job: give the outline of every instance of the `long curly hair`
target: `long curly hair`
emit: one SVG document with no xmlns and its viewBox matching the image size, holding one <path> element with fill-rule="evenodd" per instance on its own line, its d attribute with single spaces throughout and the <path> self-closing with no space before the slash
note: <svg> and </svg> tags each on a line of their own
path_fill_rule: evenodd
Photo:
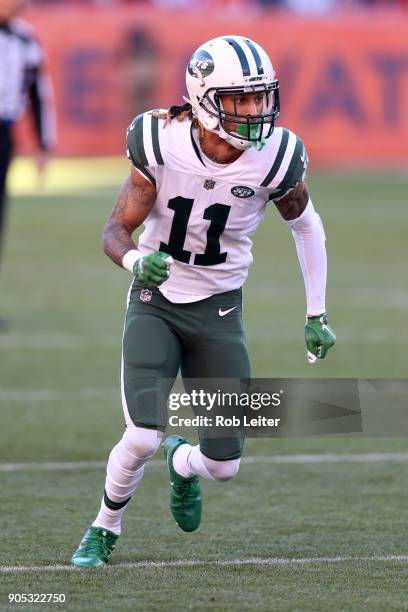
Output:
<svg viewBox="0 0 408 612">
<path fill-rule="evenodd" d="M 176 118 L 177 121 L 181 122 L 188 118 L 192 123 L 194 127 L 198 127 L 199 123 L 197 119 L 192 112 L 192 107 L 190 103 L 186 103 L 182 105 L 171 105 L 167 112 L 159 112 L 153 111 L 151 112 L 152 116 L 165 120 L 164 127 L 173 119 Z"/>
</svg>

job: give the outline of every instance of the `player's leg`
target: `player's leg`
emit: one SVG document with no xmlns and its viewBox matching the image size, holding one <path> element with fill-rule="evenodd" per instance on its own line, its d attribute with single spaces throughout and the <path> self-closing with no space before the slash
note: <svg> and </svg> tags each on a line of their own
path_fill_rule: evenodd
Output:
<svg viewBox="0 0 408 612">
<path fill-rule="evenodd" d="M 145 464 L 156 452 L 160 444 L 162 435 L 158 430 L 132 426 L 127 426 L 123 436 L 110 453 L 107 466 L 104 492 L 99 512 L 93 523 L 93 527 L 102 527 L 120 536 L 122 516 L 129 502 L 139 485 L 144 473 Z"/>
<path fill-rule="evenodd" d="M 238 290 L 214 296 L 206 300 L 208 309 L 204 332 L 198 342 L 183 354 L 182 372 L 186 388 L 190 384 L 189 379 L 206 379 L 215 381 L 222 392 L 239 392 L 243 390 L 241 381 L 247 381 L 250 377 L 250 366 L 242 319 L 242 293 Z M 200 444 L 189 449 L 187 445 L 180 447 L 174 457 L 175 468 L 186 477 L 194 473 L 207 479 L 226 481 L 234 477 L 238 471 L 244 443 L 244 429 L 238 426 L 224 427 L 199 428 Z M 235 407 L 235 416 L 241 416 L 239 406 Z"/>
<path fill-rule="evenodd" d="M 174 456 L 173 463 L 176 471 L 186 478 L 190 477 L 194 474 L 211 480 L 226 481 L 232 479 L 238 472 L 244 444 L 244 429 L 239 426 L 217 427 L 213 426 L 207 428 L 199 427 L 199 445 L 193 446 L 187 444 L 180 446 Z M 246 350 L 244 345 L 236 343 L 232 338 L 228 349 L 235 352 L 234 361 L 240 355 L 243 365 L 246 360 Z M 227 388 L 220 385 L 222 392 L 232 393 L 233 388 L 229 386 Z M 249 378 L 249 368 L 244 375 L 238 377 L 245 379 Z M 239 405 L 234 412 L 235 416 L 241 416 Z M 213 378 L 227 378 L 226 374 L 219 376 Z M 213 422 L 215 417 L 215 408 L 212 413 Z M 232 373 L 228 376 L 232 378 Z"/>
<path fill-rule="evenodd" d="M 201 332 L 190 344 L 184 343 L 182 358 L 182 372 L 186 391 L 190 390 L 192 383 L 191 379 L 230 379 L 233 386 L 240 386 L 240 379 L 248 380 L 251 375 L 242 322 L 242 306 L 240 290 L 209 298 L 195 307 L 196 313 L 199 313 L 202 321 Z M 200 445 L 191 446 L 186 439 L 178 436 L 170 436 L 164 444 L 171 481 L 190 482 L 190 502 L 189 514 L 182 514 L 177 506 L 175 512 L 173 506 L 177 500 L 172 500 L 173 515 L 181 528 L 186 531 L 192 531 L 198 527 L 201 514 L 201 497 L 198 505 L 199 493 L 198 476 L 213 480 L 225 481 L 234 477 L 238 472 L 244 441 L 243 429 L 239 427 L 233 427 L 221 432 L 199 428 Z M 221 307 L 221 313 L 229 311 L 230 318 L 219 315 Z"/>
<path fill-rule="evenodd" d="M 114 548 L 121 531 L 122 516 L 127 505 L 137 488 L 143 476 L 145 463 L 156 451 L 161 441 L 161 433 L 156 430 L 132 426 L 128 426 L 122 438 L 112 450 L 108 460 L 104 494 L 101 503 L 99 513 L 91 526 L 86 532 L 72 558 L 72 564 L 82 567 L 102 567 L 107 561 Z"/>
<path fill-rule="evenodd" d="M 156 452 L 166 425 L 165 395 L 170 389 L 164 389 L 158 382 L 164 378 L 168 385 L 177 375 L 180 359 L 180 348 L 178 340 L 156 308 L 141 304 L 131 302 L 127 314 L 123 344 L 123 354 L 121 378 L 122 401 L 126 424 L 126 430 L 122 438 L 112 450 L 108 461 L 104 495 L 102 499 L 100 510 L 92 526 L 85 535 L 73 558 L 73 564 L 89 567 L 99 567 L 105 563 L 120 533 L 123 512 L 142 479 L 145 464 Z M 109 554 L 102 554 L 105 549 Z"/>
<path fill-rule="evenodd" d="M 121 374 L 122 403 L 126 422 L 126 430 L 123 437 L 111 452 L 108 463 L 104 495 L 99 513 L 94 524 L 109 529 L 119 535 L 121 518 L 126 506 L 139 484 L 143 475 L 145 463 L 154 455 L 158 448 L 167 423 L 166 398 L 179 369 L 180 357 L 179 341 L 162 318 L 145 313 L 147 307 L 140 307 L 136 312 L 130 311 L 127 317 L 123 345 L 123 356 Z"/>
</svg>

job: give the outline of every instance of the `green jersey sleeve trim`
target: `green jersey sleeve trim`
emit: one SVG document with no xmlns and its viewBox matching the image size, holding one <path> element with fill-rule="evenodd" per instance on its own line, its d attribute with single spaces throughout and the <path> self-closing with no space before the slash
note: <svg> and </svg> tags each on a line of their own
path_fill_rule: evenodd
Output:
<svg viewBox="0 0 408 612">
<path fill-rule="evenodd" d="M 156 186 L 156 181 L 155 177 L 151 174 L 147 168 L 142 165 L 132 157 L 132 155 L 129 149 L 127 149 L 127 155 L 128 159 L 132 162 L 133 166 L 148 180 L 155 186 Z"/>
<path fill-rule="evenodd" d="M 293 188 L 296 184 L 305 178 L 308 161 L 307 154 L 303 142 L 300 138 L 296 137 L 296 142 L 293 153 L 285 173 L 282 179 L 270 195 L 270 200 L 277 201 L 285 196 L 289 190 Z"/>
<path fill-rule="evenodd" d="M 303 141 L 299 138 L 297 138 L 295 149 L 286 173 L 283 179 L 277 187 L 278 191 L 285 193 L 303 179 L 307 165 L 307 158 Z"/>
<path fill-rule="evenodd" d="M 164 161 L 161 154 L 158 129 L 159 131 L 159 120 L 156 116 L 151 116 L 151 135 L 152 139 L 153 151 L 156 161 L 158 165 L 164 165 Z"/>
<path fill-rule="evenodd" d="M 287 148 L 289 137 L 289 131 L 283 127 L 282 132 L 282 136 L 278 152 L 276 156 L 272 166 L 268 174 L 262 182 L 261 185 L 263 187 L 267 187 L 271 183 L 278 171 L 280 167 L 285 153 Z"/>
<path fill-rule="evenodd" d="M 156 186 L 156 181 L 154 175 L 154 168 L 164 165 L 164 161 L 161 150 L 159 132 L 159 119 L 151 113 L 160 111 L 152 111 L 138 115 L 132 122 L 127 131 L 127 156 L 136 168 L 151 182 Z"/>
<path fill-rule="evenodd" d="M 143 134 L 144 115 L 142 114 L 137 117 L 134 123 L 134 143 L 137 150 L 137 159 L 144 167 L 149 165 L 145 150 L 145 146 Z"/>
</svg>

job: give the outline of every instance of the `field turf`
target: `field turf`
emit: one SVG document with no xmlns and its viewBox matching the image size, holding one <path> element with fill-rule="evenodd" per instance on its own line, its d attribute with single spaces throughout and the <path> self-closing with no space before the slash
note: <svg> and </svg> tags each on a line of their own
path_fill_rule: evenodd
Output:
<svg viewBox="0 0 408 612">
<path fill-rule="evenodd" d="M 116 610 L 374 610 L 407 610 L 408 551 L 407 532 L 408 483 L 406 439 L 341 437 L 248 440 L 242 470 L 230 483 L 203 483 L 205 505 L 202 528 L 192 535 L 179 531 L 168 512 L 168 482 L 159 453 L 125 515 L 123 534 L 109 566 L 100 572 L 70 570 L 68 562 L 83 532 L 96 513 L 103 488 L 105 459 L 123 428 L 118 382 L 121 334 L 129 274 L 115 267 L 101 252 L 100 235 L 115 196 L 123 165 L 101 161 L 93 163 L 67 162 L 55 165 L 43 190 L 32 191 L 24 164 L 15 169 L 6 245 L 0 279 L 0 315 L 9 320 L 9 328 L 0 333 L 0 461 L 2 524 L 0 575 L 0 609 L 8 609 L 8 593 L 66 593 L 66 604 L 20 604 L 19 609 Z M 254 376 L 386 378 L 407 377 L 408 353 L 406 258 L 408 180 L 397 175 L 313 175 L 309 181 L 312 196 L 325 224 L 329 257 L 328 312 L 339 341 L 326 360 L 312 367 L 306 363 L 303 335 L 304 290 L 291 235 L 272 209 L 254 239 L 254 261 L 245 290 L 244 314 Z M 84 462 L 64 466 L 60 462 Z"/>
</svg>

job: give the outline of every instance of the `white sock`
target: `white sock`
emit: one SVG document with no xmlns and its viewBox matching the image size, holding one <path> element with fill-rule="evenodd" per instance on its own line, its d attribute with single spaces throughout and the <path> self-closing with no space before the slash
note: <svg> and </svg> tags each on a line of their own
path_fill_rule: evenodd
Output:
<svg viewBox="0 0 408 612">
<path fill-rule="evenodd" d="M 144 464 L 133 474 L 133 478 L 129 477 L 127 485 L 118 485 L 122 488 L 122 492 L 126 492 L 127 497 L 121 502 L 117 502 L 114 498 L 119 498 L 119 495 L 115 495 L 113 492 L 114 488 L 112 485 L 112 481 L 109 475 L 109 460 L 108 466 L 104 497 L 101 502 L 101 506 L 98 514 L 92 526 L 102 527 L 118 535 L 121 533 L 121 524 L 122 516 L 132 495 L 136 490 L 143 476 L 144 470 Z M 105 502 L 105 493 L 107 496 L 110 502 L 123 503 L 123 506 L 117 509 L 109 508 Z M 124 470 L 122 470 L 122 474 L 124 474 Z M 118 486 L 116 482 L 114 484 Z M 120 471 L 119 467 L 118 474 Z"/>
<path fill-rule="evenodd" d="M 191 444 L 183 444 L 174 452 L 173 459 L 173 466 L 177 473 L 184 478 L 190 478 L 195 475 L 200 476 L 209 480 L 215 480 L 214 478 L 207 469 L 204 462 L 205 461 L 205 457 L 200 450 L 200 446 L 191 446 Z"/>
<path fill-rule="evenodd" d="M 180 475 L 185 478 L 191 478 L 194 474 L 191 469 L 188 463 L 188 457 L 193 447 L 190 444 L 186 443 L 179 446 L 174 453 L 172 458 L 173 466 L 176 472 Z"/>
<path fill-rule="evenodd" d="M 121 519 L 131 497 L 136 490 L 143 476 L 145 463 L 154 455 L 160 444 L 162 433 L 155 430 L 128 426 L 123 437 L 111 451 L 108 462 L 104 496 L 102 500 L 100 510 L 92 526 L 102 527 L 119 535 L 121 531 Z M 108 507 L 108 505 L 117 507 Z"/>
<path fill-rule="evenodd" d="M 238 471 L 240 463 L 240 459 L 234 459 L 222 461 L 218 460 L 214 460 L 207 457 L 201 452 L 199 445 L 193 447 L 187 443 L 179 446 L 173 456 L 173 467 L 178 474 L 185 478 L 189 478 L 195 475 L 201 476 L 208 480 L 214 480 L 225 481 L 234 477 Z"/>
</svg>

